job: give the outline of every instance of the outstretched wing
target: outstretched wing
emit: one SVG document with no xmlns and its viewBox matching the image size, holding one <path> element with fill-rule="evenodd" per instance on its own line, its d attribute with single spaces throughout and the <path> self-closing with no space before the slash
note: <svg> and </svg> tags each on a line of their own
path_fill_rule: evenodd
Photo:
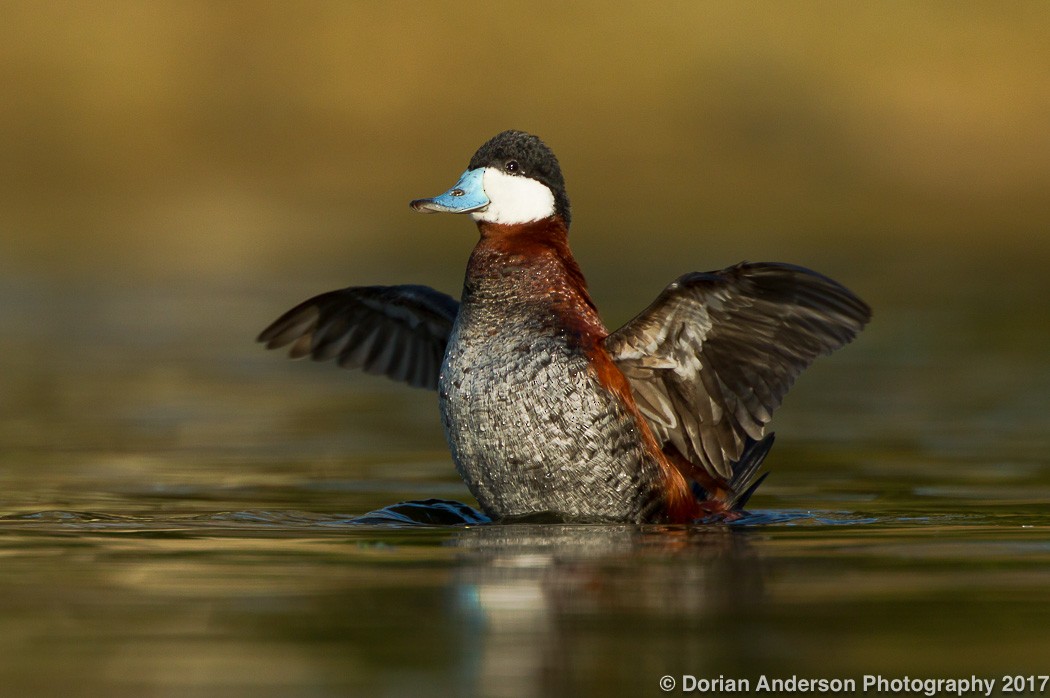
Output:
<svg viewBox="0 0 1050 698">
<path fill-rule="evenodd" d="M 689 461 L 703 466 L 709 473 L 731 479 L 733 463 L 739 459 L 749 438 L 758 439 L 796 377 L 820 355 L 828 354 L 852 340 L 871 317 L 870 308 L 849 290 L 830 279 L 802 267 L 773 263 L 742 263 L 721 271 L 685 274 L 665 289 L 652 305 L 606 339 L 604 345 L 630 382 L 638 404 L 658 439 L 674 445 Z"/>
<path fill-rule="evenodd" d="M 262 332 L 257 339 L 271 349 L 291 344 L 290 355 L 293 359 L 308 356 L 314 360 L 321 361 L 335 358 L 340 366 L 346 368 L 361 368 L 370 373 L 381 374 L 416 387 L 437 389 L 439 371 L 459 305 L 452 297 L 425 286 L 417 285 L 352 287 L 318 295 L 298 305 L 285 313 Z"/>
</svg>

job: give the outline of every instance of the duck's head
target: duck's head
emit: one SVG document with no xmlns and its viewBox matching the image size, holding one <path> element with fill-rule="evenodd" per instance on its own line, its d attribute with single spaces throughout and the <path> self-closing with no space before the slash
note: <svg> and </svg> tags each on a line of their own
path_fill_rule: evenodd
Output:
<svg viewBox="0 0 1050 698">
<path fill-rule="evenodd" d="M 536 136 L 519 131 L 509 130 L 496 135 L 477 150 L 464 173 L 453 187 L 439 196 L 411 201 L 410 206 L 417 211 L 427 213 L 469 213 L 476 221 L 500 224 L 520 224 L 559 216 L 568 227 L 570 220 L 570 206 L 559 164 L 552 150 Z"/>
</svg>

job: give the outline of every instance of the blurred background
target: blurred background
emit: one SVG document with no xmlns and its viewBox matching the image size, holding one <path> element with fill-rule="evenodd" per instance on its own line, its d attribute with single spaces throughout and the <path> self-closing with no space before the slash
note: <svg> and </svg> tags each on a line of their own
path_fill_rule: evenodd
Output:
<svg viewBox="0 0 1050 698">
<path fill-rule="evenodd" d="M 950 425 L 969 404 L 979 415 L 992 406 L 1013 443 L 1043 426 L 1050 278 L 1050 79 L 1050 10 L 1046 3 L 670 3 L 610 9 L 605 3 L 492 3 L 467 9 L 455 3 L 108 2 L 4 3 L 0 35 L 0 446 L 12 472 L 31 473 L 9 491 L 39 487 L 39 461 L 80 472 L 89 451 L 110 469 L 123 457 L 154 480 L 178 469 L 156 467 L 157 451 L 246 460 L 311 453 L 300 437 L 314 429 L 319 450 L 341 460 L 364 438 L 376 449 L 424 448 L 449 469 L 431 399 L 380 380 L 288 365 L 253 345 L 254 335 L 278 314 L 309 295 L 346 285 L 417 282 L 457 294 L 476 231 L 465 217 L 414 215 L 406 202 L 451 186 L 477 146 L 506 127 L 533 131 L 548 141 L 563 163 L 574 208 L 572 243 L 610 327 L 619 326 L 681 272 L 719 268 L 743 259 L 794 261 L 842 280 L 872 304 L 877 319 L 862 341 L 814 382 L 812 396 L 864 375 L 887 391 L 864 409 L 868 429 L 925 431 L 920 423 Z M 389 424 L 346 396 L 352 393 L 397 405 Z M 815 422 L 814 435 L 836 431 Z"/>
<path fill-rule="evenodd" d="M 869 270 L 891 259 L 915 274 L 898 278 L 908 286 L 967 258 L 1003 273 L 996 261 L 1045 260 L 1050 210 L 1049 10 L 1045 3 L 737 3 L 673 2 L 635 9 L 588 3 L 489 3 L 466 10 L 459 3 L 106 2 L 7 2 L 0 32 L 0 163 L 0 265 L 4 275 L 56 280 L 107 279 L 111 282 L 257 284 L 314 277 L 318 284 L 425 276 L 455 286 L 474 233 L 466 222 L 410 216 L 407 200 L 445 189 L 481 142 L 506 127 L 533 131 L 547 140 L 563 162 L 576 212 L 575 244 L 587 267 L 664 276 L 744 258 L 837 259 Z M 866 272 L 873 282 L 896 267 Z"/>
</svg>

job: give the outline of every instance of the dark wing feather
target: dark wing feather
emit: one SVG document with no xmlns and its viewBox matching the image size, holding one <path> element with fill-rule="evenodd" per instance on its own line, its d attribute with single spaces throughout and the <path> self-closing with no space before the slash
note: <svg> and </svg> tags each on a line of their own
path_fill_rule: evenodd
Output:
<svg viewBox="0 0 1050 698">
<path fill-rule="evenodd" d="M 871 317 L 870 308 L 850 291 L 829 278 L 798 266 L 770 263 L 742 263 L 721 271 L 686 274 L 667 287 L 652 305 L 605 340 L 606 348 L 630 381 L 639 407 L 658 437 L 712 474 L 729 479 L 749 439 L 757 440 L 796 378 L 817 356 L 830 353 L 852 340 Z"/>
<path fill-rule="evenodd" d="M 333 359 L 343 368 L 361 368 L 370 373 L 381 374 L 416 387 L 436 389 L 439 371 L 459 305 L 456 300 L 429 287 L 417 285 L 352 287 L 319 295 L 300 304 L 285 313 L 262 332 L 257 339 L 271 349 L 291 345 L 290 356 L 296 358 L 307 356 L 318 361 Z"/>
</svg>

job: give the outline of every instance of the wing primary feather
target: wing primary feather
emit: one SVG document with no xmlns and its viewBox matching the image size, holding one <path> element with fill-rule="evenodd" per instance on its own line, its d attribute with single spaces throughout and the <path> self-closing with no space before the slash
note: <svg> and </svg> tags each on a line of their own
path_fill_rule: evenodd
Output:
<svg viewBox="0 0 1050 698">
<path fill-rule="evenodd" d="M 828 354 L 852 340 L 871 318 L 870 308 L 848 289 L 827 277 L 790 263 L 742 263 L 719 271 L 685 273 L 665 289 L 652 304 L 605 340 L 605 347 L 631 383 L 643 414 L 657 433 L 709 473 L 727 478 L 757 440 L 799 374 L 820 355 Z"/>
<path fill-rule="evenodd" d="M 315 296 L 287 311 L 260 333 L 257 339 L 270 349 L 291 345 L 290 354 L 293 358 L 309 355 L 316 361 L 335 359 L 340 367 L 362 368 L 367 372 L 382 374 L 416 387 L 436 389 L 440 366 L 459 307 L 458 301 L 429 287 L 416 285 L 352 287 Z"/>
</svg>

